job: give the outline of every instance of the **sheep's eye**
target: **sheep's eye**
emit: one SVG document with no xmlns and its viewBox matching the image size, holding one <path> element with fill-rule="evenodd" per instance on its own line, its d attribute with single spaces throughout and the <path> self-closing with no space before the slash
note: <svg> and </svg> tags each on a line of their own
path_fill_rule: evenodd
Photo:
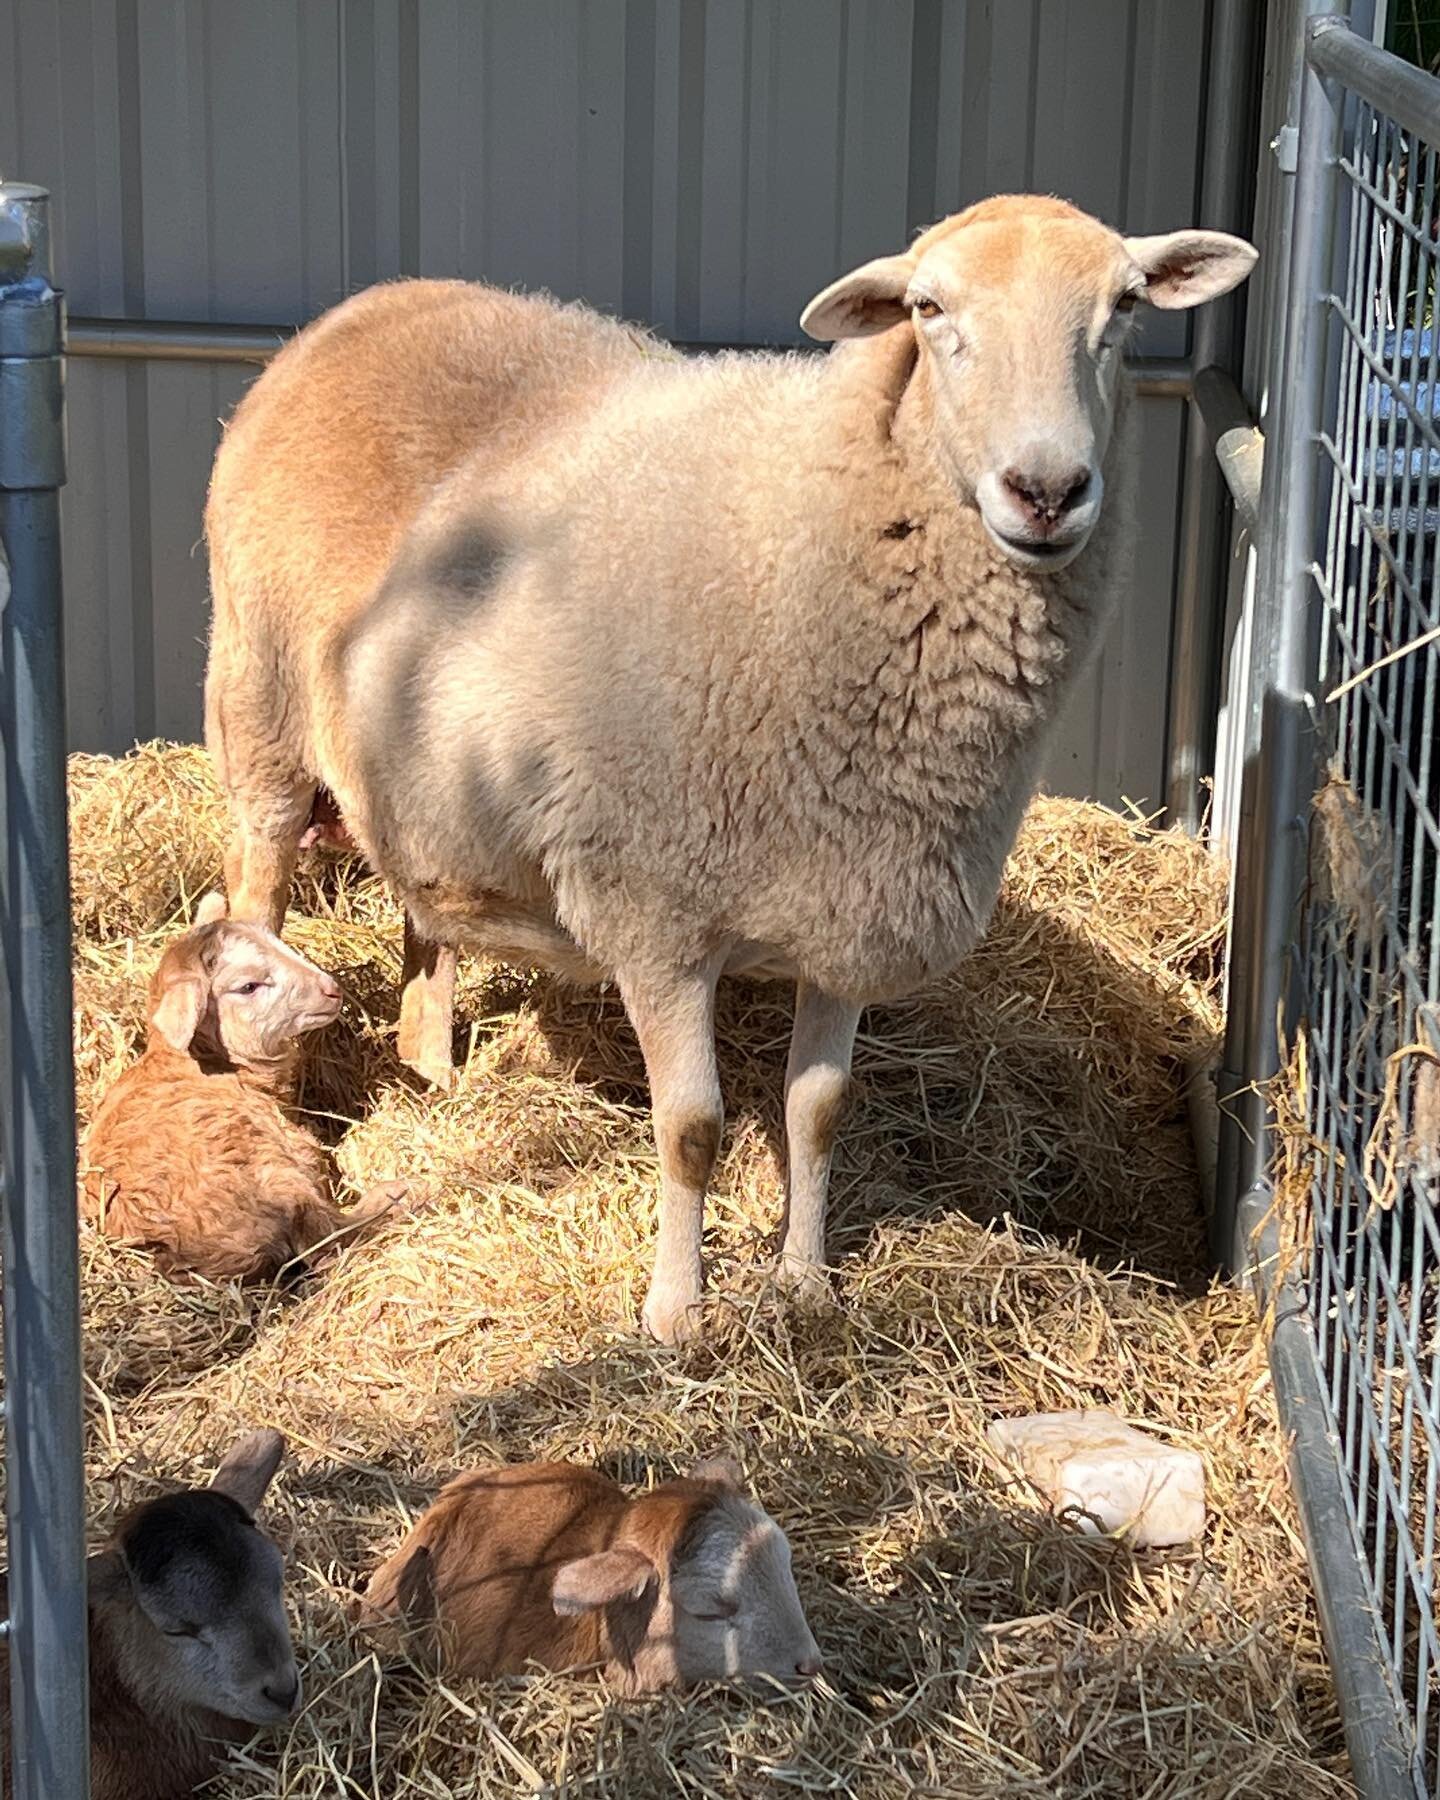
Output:
<svg viewBox="0 0 1440 1800">
<path fill-rule="evenodd" d="M 242 984 L 232 991 L 239 995 L 250 995 L 258 991 L 264 984 L 258 979 Z"/>
<path fill-rule="evenodd" d="M 172 1638 L 193 1639 L 200 1637 L 200 1627 L 191 1625 L 185 1625 L 166 1629 L 164 1634 Z"/>
<path fill-rule="evenodd" d="M 914 309 L 922 319 L 933 319 L 941 315 L 942 309 L 939 304 L 932 299 L 922 297 L 916 300 Z"/>
<path fill-rule="evenodd" d="M 1139 297 L 1136 293 L 1128 292 L 1121 295 L 1117 301 L 1114 309 L 1117 314 L 1126 315 L 1133 313 L 1138 303 Z"/>
</svg>

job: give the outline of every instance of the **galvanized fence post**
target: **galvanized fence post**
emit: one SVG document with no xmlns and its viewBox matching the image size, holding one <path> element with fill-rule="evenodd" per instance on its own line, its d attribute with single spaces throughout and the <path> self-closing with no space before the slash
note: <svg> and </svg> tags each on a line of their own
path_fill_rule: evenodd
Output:
<svg viewBox="0 0 1440 1800">
<path fill-rule="evenodd" d="M 65 477 L 62 392 L 63 298 L 49 283 L 48 194 L 23 184 L 0 187 L 0 527 L 10 591 L 0 604 L 0 810 L 5 855 L 0 863 L 0 937 L 4 975 L 0 1060 L 0 1144 L 4 1160 L 3 1273 L 12 1775 L 15 1800 L 83 1800 L 90 1792 L 83 1463 L 60 554 L 58 490 Z"/>
<path fill-rule="evenodd" d="M 1220 1092 L 1221 1126 L 1212 1249 L 1223 1267 L 1243 1271 L 1256 1253 L 1255 1231 L 1270 1209 L 1271 1138 L 1263 1085 L 1279 1068 L 1280 1008 L 1286 991 L 1303 857 L 1302 762 L 1311 741 L 1306 633 L 1316 549 L 1316 499 L 1322 464 L 1319 436 L 1322 419 L 1335 160 L 1339 143 L 1340 105 L 1307 62 L 1302 75 L 1298 154 L 1287 277 L 1287 314 L 1275 385 L 1275 420 L 1268 433 L 1260 516 L 1259 618 L 1257 625 L 1261 718 L 1259 745 L 1244 771 L 1236 860 L 1254 875 L 1238 890 L 1231 933 L 1232 975 Z M 1333 27 L 1336 4 L 1313 7 L 1306 35 Z"/>
</svg>

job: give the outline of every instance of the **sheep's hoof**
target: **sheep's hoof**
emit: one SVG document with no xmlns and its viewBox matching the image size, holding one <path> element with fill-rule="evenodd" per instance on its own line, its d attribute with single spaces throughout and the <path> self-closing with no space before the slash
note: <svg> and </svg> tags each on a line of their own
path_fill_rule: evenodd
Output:
<svg viewBox="0 0 1440 1800">
<path fill-rule="evenodd" d="M 195 915 L 195 925 L 205 925 L 225 919 L 228 915 L 228 904 L 225 894 L 219 890 L 212 890 L 201 898 L 196 908 Z"/>
<path fill-rule="evenodd" d="M 673 1288 L 656 1284 L 651 1287 L 642 1312 L 642 1324 L 648 1334 L 663 1345 L 674 1347 L 697 1340 L 702 1333 L 700 1296 L 695 1290 L 681 1287 Z"/>
<path fill-rule="evenodd" d="M 782 1254 L 775 1267 L 774 1274 L 775 1283 L 798 1304 L 811 1307 L 822 1307 L 833 1303 L 834 1295 L 830 1272 L 824 1265 L 808 1259 Z"/>
</svg>

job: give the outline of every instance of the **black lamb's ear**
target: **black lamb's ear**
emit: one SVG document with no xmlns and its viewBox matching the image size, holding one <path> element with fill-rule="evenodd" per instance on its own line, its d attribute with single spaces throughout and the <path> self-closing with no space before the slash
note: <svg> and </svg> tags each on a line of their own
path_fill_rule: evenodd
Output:
<svg viewBox="0 0 1440 1800">
<path fill-rule="evenodd" d="M 281 1433 L 272 1429 L 254 1431 L 235 1444 L 222 1461 L 210 1485 L 216 1491 L 227 1494 L 253 1516 L 257 1511 L 278 1469 L 285 1450 L 285 1440 Z"/>
</svg>

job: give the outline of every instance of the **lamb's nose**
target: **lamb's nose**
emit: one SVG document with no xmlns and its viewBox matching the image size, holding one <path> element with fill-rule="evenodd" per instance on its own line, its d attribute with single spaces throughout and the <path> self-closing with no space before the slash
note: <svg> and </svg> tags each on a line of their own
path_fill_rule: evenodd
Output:
<svg viewBox="0 0 1440 1800">
<path fill-rule="evenodd" d="M 290 1675 L 288 1683 L 267 1684 L 262 1689 L 263 1697 L 271 1704 L 283 1712 L 288 1713 L 293 1711 L 299 1698 L 300 1686 L 298 1673 Z"/>
<path fill-rule="evenodd" d="M 809 1679 L 820 1675 L 823 1669 L 823 1660 L 818 1652 L 799 1659 L 796 1663 L 796 1673 L 802 1678 Z"/>
<path fill-rule="evenodd" d="M 332 1001 L 339 1001 L 342 997 L 342 992 L 338 982 L 328 976 L 323 976 L 320 983 L 321 991 L 325 998 Z"/>
</svg>

